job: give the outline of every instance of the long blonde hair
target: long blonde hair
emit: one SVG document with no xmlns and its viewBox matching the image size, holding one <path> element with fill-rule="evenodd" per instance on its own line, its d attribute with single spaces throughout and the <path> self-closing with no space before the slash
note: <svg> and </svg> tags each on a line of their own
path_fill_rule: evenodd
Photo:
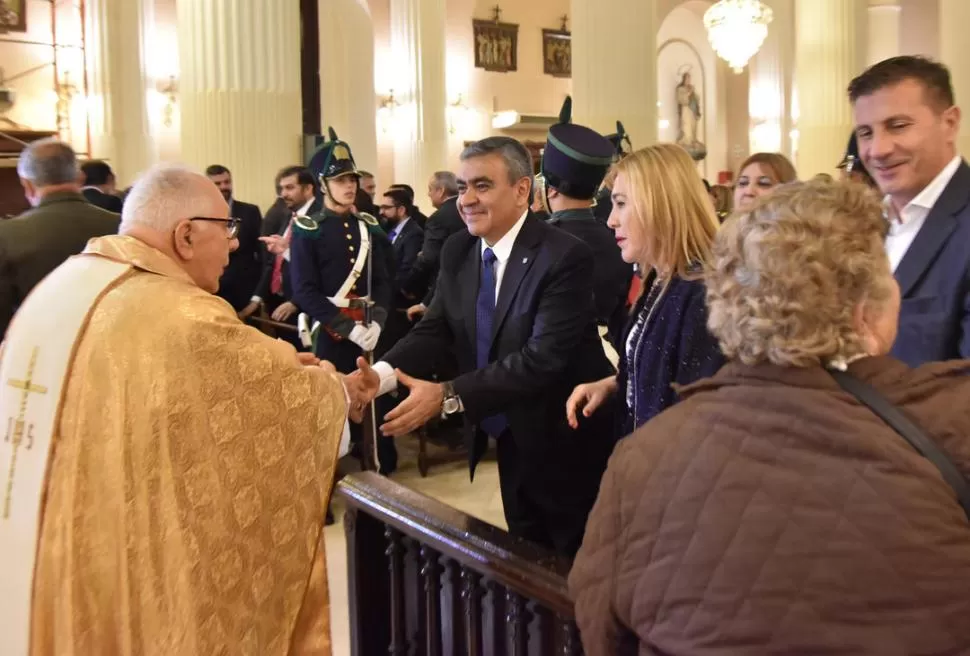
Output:
<svg viewBox="0 0 970 656">
<path fill-rule="evenodd" d="M 695 279 L 703 275 L 697 270 L 710 262 L 713 241 L 719 225 L 711 200 L 690 156 L 681 146 L 668 143 L 661 143 L 638 150 L 615 165 L 615 175 L 623 174 L 629 187 L 629 199 L 638 223 L 637 230 L 644 236 L 652 262 L 639 262 L 644 272 L 650 268 L 685 279 Z"/>
</svg>

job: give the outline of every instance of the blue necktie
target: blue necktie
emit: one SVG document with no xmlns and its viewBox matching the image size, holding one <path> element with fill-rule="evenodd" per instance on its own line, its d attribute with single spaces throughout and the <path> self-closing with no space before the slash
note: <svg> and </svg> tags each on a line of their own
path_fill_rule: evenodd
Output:
<svg viewBox="0 0 970 656">
<path fill-rule="evenodd" d="M 477 332 L 476 341 L 477 368 L 482 369 L 490 363 L 490 349 L 494 320 L 496 292 L 496 279 L 494 266 L 497 258 L 491 248 L 486 248 L 482 254 L 482 267 L 476 307 L 476 328 Z M 507 427 L 507 421 L 504 415 L 495 415 L 484 419 L 478 423 L 480 428 L 493 437 L 499 437 Z"/>
</svg>

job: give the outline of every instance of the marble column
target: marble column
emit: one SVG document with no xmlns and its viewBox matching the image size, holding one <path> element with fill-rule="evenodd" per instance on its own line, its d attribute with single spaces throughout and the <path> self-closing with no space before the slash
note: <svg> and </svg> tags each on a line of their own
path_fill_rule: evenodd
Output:
<svg viewBox="0 0 970 656">
<path fill-rule="evenodd" d="M 749 64 L 749 78 L 750 152 L 780 152 L 789 158 L 793 157 L 791 133 L 792 129 L 792 95 L 794 76 L 794 20 L 795 0 L 761 0 L 772 9 L 773 15 L 765 42 Z"/>
<path fill-rule="evenodd" d="M 799 135 L 796 168 L 801 179 L 808 179 L 821 172 L 832 174 L 845 149 L 846 143 L 853 128 L 852 114 L 846 91 L 848 83 L 863 69 L 866 53 L 866 0 L 796 0 L 796 81 L 798 97 L 798 127 Z"/>
<path fill-rule="evenodd" d="M 622 121 L 635 148 L 640 148 L 656 142 L 658 130 L 657 91 L 657 51 L 656 36 L 659 25 L 655 0 L 571 0 L 573 109 L 574 121 L 607 134 L 614 132 L 617 119 Z"/>
<path fill-rule="evenodd" d="M 182 157 L 187 163 L 200 169 L 215 163 L 227 166 L 233 173 L 235 195 L 241 200 L 257 203 L 265 210 L 274 198 L 273 180 L 278 170 L 286 166 L 303 163 L 300 58 L 300 4 L 294 1 L 264 0 L 236 0 L 232 3 L 207 0 L 179 0 L 177 8 L 181 75 L 179 84 L 180 94 Z"/>
<path fill-rule="evenodd" d="M 871 65 L 881 61 L 901 54 L 900 37 L 900 21 L 902 9 L 898 0 L 871 0 L 868 9 L 868 34 L 867 65 Z"/>
<path fill-rule="evenodd" d="M 391 48 L 394 60 L 395 72 L 393 78 L 395 100 L 400 104 L 393 110 L 394 164 L 394 182 L 408 184 L 415 189 L 419 206 L 429 178 L 437 170 L 455 168 L 456 162 L 448 161 L 448 135 L 446 113 L 445 0 L 390 0 Z"/>
<path fill-rule="evenodd" d="M 955 21 L 970 21 L 970 4 L 964 0 L 940 0 L 940 59 L 949 69 L 957 105 L 963 107 L 965 112 L 970 105 L 970 39 Z M 957 145 L 958 152 L 966 156 L 970 155 L 970 118 L 965 115 L 962 120 Z"/>
<path fill-rule="evenodd" d="M 320 66 L 322 119 L 324 135 L 330 125 L 336 130 L 339 137 L 350 144 L 358 167 L 376 174 L 378 161 L 377 153 L 376 96 L 373 76 L 366 73 L 374 70 L 374 39 L 373 22 L 366 3 L 359 0 L 327 0 L 319 4 L 319 22 L 321 49 Z"/>
<path fill-rule="evenodd" d="M 89 116 L 91 131 L 91 156 L 109 161 L 114 171 L 120 188 L 130 185 L 137 175 L 157 161 L 157 153 L 148 114 L 148 92 L 155 82 L 146 77 L 152 25 L 154 21 L 154 0 L 88 0 L 86 4 L 85 29 L 88 38 Z"/>
</svg>

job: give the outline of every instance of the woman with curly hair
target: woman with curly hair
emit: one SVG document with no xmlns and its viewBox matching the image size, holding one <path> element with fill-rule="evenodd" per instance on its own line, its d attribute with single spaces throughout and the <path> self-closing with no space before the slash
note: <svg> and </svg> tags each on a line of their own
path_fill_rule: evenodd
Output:
<svg viewBox="0 0 970 656">
<path fill-rule="evenodd" d="M 724 361 L 716 341 L 706 329 L 707 314 L 704 302 L 703 266 L 709 262 L 712 242 L 719 226 L 710 198 L 690 156 L 682 147 L 672 144 L 658 144 L 635 152 L 616 164 L 611 177 L 613 208 L 607 224 L 614 230 L 624 262 L 637 265 L 644 278 L 641 296 L 635 305 L 619 344 L 620 358 L 619 375 L 577 386 L 567 402 L 567 421 L 576 429 L 581 416 L 589 417 L 619 392 L 625 409 L 618 424 L 618 436 L 625 436 L 676 401 L 672 383 L 687 384 L 716 372 Z"/>
<path fill-rule="evenodd" d="M 970 470 L 970 361 L 939 363 L 912 369 L 887 355 L 895 338 L 901 297 L 882 243 L 887 229 L 879 200 L 858 184 L 814 182 L 781 187 L 746 211 L 734 213 L 718 234 L 708 277 L 709 326 L 730 361 L 716 376 L 680 390 L 685 399 L 619 444 L 612 457 L 569 581 L 587 654 L 745 655 L 750 654 L 970 654 L 970 524 L 952 486 L 933 462 L 919 453 L 888 423 L 839 384 L 847 377 L 869 386 L 909 417 L 965 478 Z"/>
</svg>

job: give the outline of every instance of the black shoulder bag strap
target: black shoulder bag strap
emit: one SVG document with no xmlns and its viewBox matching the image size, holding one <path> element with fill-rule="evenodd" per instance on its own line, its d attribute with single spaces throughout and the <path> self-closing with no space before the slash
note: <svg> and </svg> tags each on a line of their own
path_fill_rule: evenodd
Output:
<svg viewBox="0 0 970 656">
<path fill-rule="evenodd" d="M 958 501 L 970 520 L 970 485 L 945 452 L 897 408 L 870 385 L 845 372 L 830 369 L 830 373 L 842 388 L 868 407 L 887 424 L 891 427 L 922 455 L 933 463 L 940 471 L 944 480 L 951 486 L 956 493 Z"/>
</svg>

